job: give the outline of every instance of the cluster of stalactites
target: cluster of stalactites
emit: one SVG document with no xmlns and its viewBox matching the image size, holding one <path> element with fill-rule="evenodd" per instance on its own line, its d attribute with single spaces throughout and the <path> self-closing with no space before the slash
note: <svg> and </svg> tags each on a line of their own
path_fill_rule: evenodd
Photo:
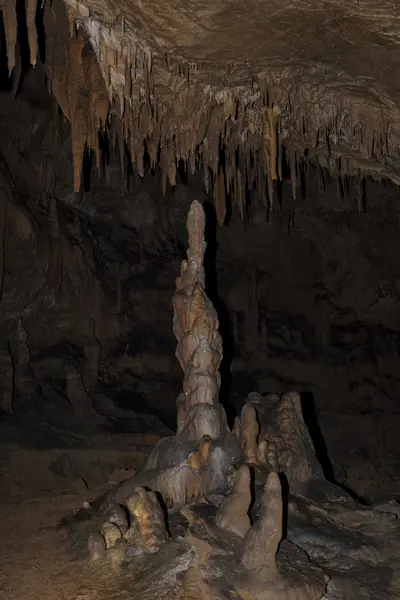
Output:
<svg viewBox="0 0 400 600">
<path fill-rule="evenodd" d="M 9 75 L 16 65 L 17 25 L 17 19 L 16 0 L 0 0 L 0 10 L 3 15 L 3 19 L 5 35 L 7 56 Z M 26 22 L 30 56 L 30 65 L 35 66 L 37 61 L 38 47 L 38 42 L 36 24 L 36 20 L 37 0 L 25 0 L 25 6 Z"/>
<path fill-rule="evenodd" d="M 239 100 L 231 90 L 208 96 L 190 83 L 190 71 L 183 65 L 166 58 L 165 65 L 158 67 L 155 79 L 151 51 L 138 42 L 122 46 L 118 40 L 116 24 L 111 31 L 98 26 L 88 18 L 79 29 L 75 25 L 74 14 L 61 2 L 55 2 L 45 10 L 46 44 L 46 71 L 51 89 L 65 116 L 71 123 L 72 145 L 74 168 L 74 190 L 80 190 L 82 161 L 86 147 L 95 150 L 98 167 L 100 163 L 99 135 L 107 125 L 112 144 L 117 144 L 123 173 L 127 156 L 140 175 L 144 175 L 146 153 L 152 169 L 160 165 L 164 193 L 168 181 L 173 187 L 176 183 L 178 165 L 181 160 L 188 171 L 194 172 L 199 167 L 203 168 L 205 189 L 213 194 L 218 220 L 222 224 L 225 218 L 227 197 L 233 198 L 244 216 L 247 191 L 255 186 L 273 206 L 273 183 L 279 176 L 279 153 L 278 148 L 279 108 L 266 108 L 262 118 L 257 117 L 252 127 L 253 135 L 245 134 L 239 108 Z M 5 2 L 2 7 L 5 26 L 9 71 L 15 67 L 15 49 L 17 38 L 17 22 L 15 2 Z M 37 33 L 35 23 L 36 1 L 26 0 L 26 14 L 32 66 L 37 63 Z M 109 119 L 109 106 L 113 107 L 114 119 Z M 180 111 L 175 109 L 181 103 Z"/>
<path fill-rule="evenodd" d="M 191 79 L 191 68 L 167 56 L 164 61 L 154 61 L 150 49 L 141 41 L 130 38 L 124 46 L 120 41 L 129 38 L 118 30 L 125 26 L 116 22 L 109 29 L 87 15 L 76 14 L 60 0 L 55 0 L 45 6 L 46 50 L 46 72 L 51 89 L 64 114 L 71 124 L 74 171 L 74 190 L 80 191 L 82 162 L 85 149 L 94 149 L 98 168 L 102 162 L 98 138 L 107 129 L 111 144 L 119 153 L 123 178 L 128 160 L 140 175 L 144 176 L 146 155 L 152 169 L 160 167 L 164 193 L 168 182 L 174 187 L 177 179 L 178 165 L 184 165 L 187 171 L 193 173 L 200 167 L 203 173 L 206 191 L 212 193 L 219 224 L 225 221 L 227 200 L 238 207 L 242 217 L 246 218 L 247 199 L 254 189 L 270 210 L 274 211 L 276 181 L 282 181 L 283 163 L 287 162 L 292 188 L 292 195 L 295 200 L 299 174 L 305 163 L 304 150 L 300 145 L 294 146 L 281 135 L 281 111 L 279 105 L 256 86 L 251 99 L 247 89 L 224 89 L 207 93 Z M 339 183 L 348 175 L 358 174 L 360 183 L 359 210 L 362 211 L 362 191 L 365 174 L 369 168 L 359 169 L 348 158 L 334 157 L 329 150 L 321 152 L 323 141 L 319 132 L 314 147 L 309 147 L 308 156 L 335 175 Z M 14 69 L 17 35 L 17 20 L 15 2 L 11 0 L 0 0 L 5 28 L 9 70 Z M 36 65 L 38 47 L 35 20 L 37 0 L 26 0 L 26 14 L 31 64 Z"/>
<path fill-rule="evenodd" d="M 74 171 L 74 190 L 80 191 L 82 162 L 85 149 L 95 149 L 98 168 L 100 163 L 99 135 L 107 125 L 112 145 L 118 145 L 123 176 L 127 157 L 140 175 L 144 175 L 146 153 L 152 169 L 159 165 L 162 173 L 162 185 L 164 193 L 168 181 L 173 187 L 176 183 L 178 165 L 181 160 L 188 171 L 194 172 L 198 167 L 202 167 L 206 191 L 213 194 L 218 221 L 221 225 L 225 220 L 227 198 L 233 199 L 244 217 L 248 190 L 256 189 L 272 209 L 274 204 L 274 182 L 281 177 L 281 162 L 279 136 L 279 107 L 267 107 L 250 123 L 249 131 L 245 131 L 238 98 L 231 90 L 207 96 L 191 84 L 189 71 L 181 64 L 167 59 L 162 69 L 158 68 L 156 81 L 154 75 L 151 51 L 138 43 L 122 47 L 114 33 L 87 20 L 84 27 L 76 28 L 71 11 L 60 2 L 54 2 L 51 13 L 46 7 L 45 20 L 47 43 L 46 71 L 52 91 L 64 114 L 71 124 Z M 17 38 L 17 22 L 15 2 L 5 2 L 2 8 L 5 27 L 9 71 L 15 66 L 15 49 Z M 26 0 L 26 14 L 32 66 L 37 63 L 36 1 Z M 109 120 L 109 107 L 113 106 L 114 118 Z M 179 118 L 175 107 L 182 102 Z M 293 189 L 295 195 L 296 185 L 294 180 Z M 295 178 L 296 168 L 291 170 Z"/>
</svg>

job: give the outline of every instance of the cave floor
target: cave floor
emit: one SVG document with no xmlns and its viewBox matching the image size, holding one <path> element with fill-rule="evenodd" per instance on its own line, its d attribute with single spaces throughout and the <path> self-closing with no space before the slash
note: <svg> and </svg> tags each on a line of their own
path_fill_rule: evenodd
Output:
<svg viewBox="0 0 400 600">
<path fill-rule="evenodd" d="M 135 470 L 140 468 L 151 447 L 127 454 L 126 448 L 111 448 L 106 437 L 102 448 L 96 437 L 96 447 L 72 449 L 46 448 L 38 450 L 22 448 L 14 443 L 2 443 L 0 447 L 0 562 L 0 600 L 44 600 L 57 598 L 61 600 L 94 600 L 111 594 L 115 578 L 91 568 L 84 556 L 80 558 L 69 553 L 66 541 L 66 533 L 57 527 L 62 518 L 76 512 L 84 503 L 95 499 L 106 489 L 123 478 L 129 477 Z M 77 464 L 82 473 L 70 473 Z M 137 447 L 137 439 L 132 435 L 132 447 Z"/>
</svg>

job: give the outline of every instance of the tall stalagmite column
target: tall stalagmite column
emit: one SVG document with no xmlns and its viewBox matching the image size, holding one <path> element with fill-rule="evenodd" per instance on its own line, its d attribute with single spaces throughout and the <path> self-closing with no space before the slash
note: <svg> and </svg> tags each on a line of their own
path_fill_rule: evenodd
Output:
<svg viewBox="0 0 400 600">
<path fill-rule="evenodd" d="M 178 342 L 176 355 L 184 372 L 183 391 L 178 398 L 177 404 L 178 412 L 178 427 L 177 433 L 180 439 L 198 440 L 204 435 L 209 435 L 215 439 L 228 432 L 225 411 L 218 401 L 220 382 L 219 368 L 222 357 L 222 341 L 218 330 L 219 324 L 217 312 L 205 292 L 205 277 L 203 263 L 206 246 L 204 237 L 205 219 L 204 210 L 199 202 L 193 201 L 188 215 L 187 226 L 189 239 L 188 258 L 181 263 L 181 275 L 176 281 L 176 291 L 173 297 L 174 316 L 173 321 L 173 331 Z"/>
</svg>

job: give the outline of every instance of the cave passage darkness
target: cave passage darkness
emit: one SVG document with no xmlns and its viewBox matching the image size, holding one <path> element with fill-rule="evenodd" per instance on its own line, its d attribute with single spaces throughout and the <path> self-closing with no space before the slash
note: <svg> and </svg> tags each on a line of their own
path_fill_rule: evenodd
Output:
<svg viewBox="0 0 400 600">
<path fill-rule="evenodd" d="M 81 192 L 74 192 L 70 126 L 48 90 L 46 76 L 39 63 L 33 70 L 22 60 L 19 73 L 7 75 L 3 31 L 0 27 L 0 329 L 0 486 L 4 494 L 18 498 L 30 470 L 40 452 L 51 478 L 87 488 L 135 470 L 157 439 L 175 431 L 176 399 L 182 384 L 182 373 L 175 357 L 171 299 L 187 244 L 185 224 L 190 203 L 195 199 L 203 204 L 207 218 L 206 289 L 218 313 L 224 351 L 220 397 L 231 426 L 251 391 L 280 394 L 293 389 L 301 393 L 303 414 L 327 479 L 336 482 L 366 505 L 400 498 L 400 385 L 400 289 L 398 189 L 392 183 L 346 178 L 339 182 L 306 157 L 299 169 L 297 199 L 293 201 L 289 172 L 276 190 L 280 205 L 271 213 L 257 189 L 248 190 L 245 220 L 229 197 L 226 225 L 218 226 L 212 195 L 205 192 L 201 168 L 193 176 L 180 164 L 177 182 L 163 193 L 160 169 L 151 167 L 149 154 L 145 154 L 143 178 L 130 168 L 128 147 L 124 146 L 122 163 L 117 139 L 101 137 L 102 161 L 98 170 L 93 152 L 84 156 Z M 21 56 L 25 57 L 24 34 L 20 32 Z M 137 454 L 134 466 L 130 457 L 132 442 Z"/>
</svg>

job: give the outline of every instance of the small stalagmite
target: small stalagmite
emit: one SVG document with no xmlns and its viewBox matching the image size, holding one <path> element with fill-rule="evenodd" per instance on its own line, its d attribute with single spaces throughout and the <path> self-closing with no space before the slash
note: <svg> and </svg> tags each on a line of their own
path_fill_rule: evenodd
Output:
<svg viewBox="0 0 400 600">
<path fill-rule="evenodd" d="M 251 526 L 250 519 L 248 513 L 251 502 L 251 490 L 250 471 L 248 466 L 244 465 L 237 471 L 234 485 L 231 491 L 223 501 L 216 514 L 216 524 L 220 527 L 237 535 L 244 538 Z"/>
<path fill-rule="evenodd" d="M 281 484 L 278 475 L 272 472 L 268 476 L 264 491 L 259 519 L 252 527 L 247 534 L 244 540 L 242 548 L 241 562 L 247 570 L 267 571 L 276 568 L 276 556 L 282 536 L 283 505 Z"/>
<path fill-rule="evenodd" d="M 241 443 L 246 462 L 249 464 L 258 464 L 258 443 L 257 443 L 259 432 L 259 427 L 256 410 L 250 403 L 246 403 L 242 410 L 241 417 L 240 431 L 241 437 Z"/>
<path fill-rule="evenodd" d="M 132 496 L 127 499 L 127 505 L 132 521 L 130 527 L 123 537 L 128 541 L 135 544 L 145 551 L 152 553 L 157 551 L 162 543 L 168 539 L 162 508 L 158 499 L 154 492 L 138 487 Z"/>
</svg>

